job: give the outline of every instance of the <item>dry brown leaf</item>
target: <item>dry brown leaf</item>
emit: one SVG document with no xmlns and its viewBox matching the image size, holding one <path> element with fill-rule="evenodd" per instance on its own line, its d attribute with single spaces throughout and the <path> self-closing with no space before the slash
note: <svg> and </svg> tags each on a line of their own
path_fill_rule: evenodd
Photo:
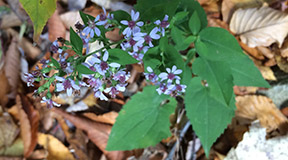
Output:
<svg viewBox="0 0 288 160">
<path fill-rule="evenodd" d="M 223 21 L 229 23 L 232 15 L 236 9 L 237 10 L 239 8 L 246 8 L 261 7 L 264 2 L 271 3 L 277 0 L 223 0 L 222 3 L 221 7 L 221 11 L 223 19 Z"/>
<path fill-rule="evenodd" d="M 215 27 L 219 27 L 223 28 L 227 30 L 229 30 L 229 28 L 228 24 L 223 21 L 221 21 L 221 20 L 217 18 L 213 18 L 209 16 L 207 16 L 208 24 L 208 26 Z"/>
<path fill-rule="evenodd" d="M 9 95 L 8 94 L 8 98 L 15 99 L 18 86 L 19 82 L 20 68 L 20 54 L 17 47 L 18 47 L 18 41 L 16 37 L 14 36 L 12 39 L 11 43 L 5 55 L 5 73 L 11 88 L 11 91 Z"/>
<path fill-rule="evenodd" d="M 16 98 L 16 104 L 18 108 L 18 115 L 20 123 L 21 132 L 21 136 L 24 144 L 24 157 L 30 157 L 28 156 L 32 153 L 34 149 L 37 144 L 37 136 L 39 121 L 39 115 L 37 110 L 35 110 L 31 103 L 28 101 L 27 97 L 18 95 Z"/>
<path fill-rule="evenodd" d="M 267 133 L 273 131 L 277 129 L 280 129 L 280 133 L 287 132 L 285 131 L 281 131 L 281 128 L 278 128 L 283 124 L 288 124 L 287 119 L 280 111 L 275 105 L 272 101 L 272 100 L 264 96 L 251 95 L 248 95 L 244 96 L 237 96 L 236 99 L 236 104 L 237 108 L 236 112 L 236 116 L 246 118 L 252 121 L 258 119 L 259 119 L 261 125 L 267 129 Z"/>
<path fill-rule="evenodd" d="M 110 132 L 112 127 L 111 125 L 101 123 L 93 121 L 87 118 L 75 116 L 67 113 L 57 108 L 53 108 L 54 112 L 60 115 L 64 118 L 68 120 L 72 123 L 79 129 L 83 130 L 87 133 L 88 137 L 109 159 L 117 160 L 121 160 L 127 158 L 127 153 L 130 154 L 130 152 L 126 151 L 113 151 L 109 152 L 105 150 Z"/>
<path fill-rule="evenodd" d="M 242 96 L 250 94 L 255 94 L 258 89 L 258 87 L 247 87 L 239 86 L 235 86 L 233 87 L 235 95 L 239 95 Z"/>
<path fill-rule="evenodd" d="M 20 47 L 24 50 L 25 54 L 25 56 L 29 59 L 35 60 L 41 53 L 41 50 L 37 47 L 32 44 L 27 38 L 23 37 L 22 37 L 21 41 L 19 43 Z M 19 39 L 19 33 L 14 30 L 10 28 L 6 30 L 6 31 L 14 37 L 16 37 L 16 39 Z"/>
<path fill-rule="evenodd" d="M 5 112 L 1 115 L 0 116 L 0 148 L 4 147 L 5 148 L 9 147 L 13 142 L 18 135 L 19 131 L 19 130 L 18 126 L 14 123 L 13 118 L 6 112 Z"/>
<path fill-rule="evenodd" d="M 113 125 L 115 122 L 118 115 L 118 113 L 113 111 L 106 113 L 102 115 L 97 115 L 93 113 L 89 113 L 87 112 L 83 114 L 86 117 L 97 122 L 99 122 Z"/>
<path fill-rule="evenodd" d="M 64 39 L 66 31 L 66 30 L 65 26 L 61 20 L 60 15 L 59 17 L 59 12 L 56 8 L 56 10 L 53 15 L 49 18 L 48 22 L 48 26 L 49 30 L 48 29 L 49 35 L 49 39 L 52 43 L 54 41 L 59 37 L 63 37 Z"/>
<path fill-rule="evenodd" d="M 253 48 L 257 46 L 270 46 L 272 43 L 277 42 L 279 47 L 280 48 L 288 32 L 288 16 L 284 13 L 273 9 L 266 6 L 260 8 L 238 9 L 233 15 L 230 23 L 230 27 L 231 31 L 240 36 L 241 41 L 249 46 Z"/>
<path fill-rule="evenodd" d="M 266 58 L 262 55 L 263 54 L 256 49 L 257 48 L 252 48 L 248 46 L 240 41 L 239 42 L 239 38 L 237 38 L 238 41 L 240 45 L 247 53 L 255 58 L 260 60 L 264 60 Z"/>
<path fill-rule="evenodd" d="M 74 160 L 74 158 L 70 151 L 69 150 L 65 145 L 56 138 L 53 136 L 48 134 L 38 133 L 38 143 L 44 147 L 48 152 L 47 160 Z"/>
<path fill-rule="evenodd" d="M 265 66 L 271 67 L 276 65 L 277 64 L 275 58 L 276 57 L 274 57 L 270 59 L 264 63 L 264 67 Z"/>
<path fill-rule="evenodd" d="M 261 61 L 254 61 L 254 63 L 256 66 L 260 71 L 264 79 L 268 80 L 275 81 L 277 80 L 274 74 L 274 73 L 270 67 L 264 66 L 263 66 Z"/>
<path fill-rule="evenodd" d="M 259 46 L 257 47 L 256 47 L 259 52 L 260 52 L 266 57 L 270 59 L 274 57 L 274 53 L 269 49 L 267 47 Z"/>
<path fill-rule="evenodd" d="M 274 57 L 276 58 L 275 59 L 279 68 L 283 71 L 287 73 L 288 73 L 288 62 L 287 58 L 284 58 L 278 55 Z"/>
<path fill-rule="evenodd" d="M 0 26 L 1 29 L 5 29 L 7 28 L 20 26 L 22 23 L 20 19 L 18 18 L 14 12 L 10 12 L 9 14 L 6 14 L 1 17 Z"/>
<path fill-rule="evenodd" d="M 280 50 L 281 56 L 285 58 L 288 58 L 288 40 L 286 40 L 283 45 L 281 49 Z"/>
<path fill-rule="evenodd" d="M 83 22 L 79 13 L 79 11 L 70 11 L 68 12 L 67 12 L 63 14 L 60 15 L 60 18 L 64 25 L 65 25 L 66 29 L 69 29 L 71 27 L 74 29 L 72 30 L 76 30 L 75 25 L 77 22 L 81 22 L 79 23 L 83 24 Z"/>
<path fill-rule="evenodd" d="M 8 102 L 8 98 L 7 95 L 10 91 L 10 85 L 6 77 L 6 75 L 3 68 L 1 68 L 0 71 L 0 82 L 1 86 L 0 95 L 0 105 L 4 107 L 5 107 Z"/>
</svg>

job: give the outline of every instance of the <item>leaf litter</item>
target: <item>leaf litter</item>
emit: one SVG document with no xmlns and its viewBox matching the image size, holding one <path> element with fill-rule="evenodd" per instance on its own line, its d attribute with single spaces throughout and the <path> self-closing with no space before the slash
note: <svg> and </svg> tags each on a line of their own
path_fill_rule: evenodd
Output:
<svg viewBox="0 0 288 160">
<path fill-rule="evenodd" d="M 125 94 L 126 98 L 119 94 L 116 99 L 105 103 L 85 95 L 69 100 L 74 103 L 65 103 L 67 99 L 63 98 L 63 107 L 50 110 L 39 103 L 39 99 L 33 98 L 32 90 L 26 87 L 25 83 L 21 82 L 20 58 L 19 47 L 23 50 L 30 69 L 42 57 L 49 57 L 48 47 L 49 41 L 53 41 L 60 36 L 69 37 L 67 30 L 75 24 L 79 19 L 76 13 L 62 6 L 66 1 L 57 4 L 63 8 L 57 10 L 49 21 L 40 37 L 39 46 L 34 46 L 32 42 L 33 36 L 31 22 L 27 24 L 28 28 L 23 38 L 19 41 L 20 30 L 18 29 L 27 15 L 21 14 L 23 10 L 20 6 L 10 2 L 8 3 L 0 1 L 13 10 L 9 15 L 16 21 L 7 21 L 2 19 L 0 27 L 1 28 L 2 54 L 1 59 L 6 63 L 0 70 L 0 81 L 1 85 L 0 100 L 2 111 L 0 115 L 0 131 L 6 138 L 0 138 L 0 156 L 24 156 L 32 159 L 38 157 L 49 159 L 100 159 L 101 156 L 110 159 L 121 159 L 125 158 L 136 159 L 146 158 L 157 159 L 167 158 L 169 152 L 175 141 L 163 141 L 154 148 L 149 147 L 143 150 L 109 152 L 105 150 L 110 132 L 119 111 L 132 94 L 140 91 L 145 84 L 141 79 L 142 68 L 136 65 L 131 66 L 132 77 L 129 81 L 131 89 Z M 206 10 L 209 26 L 223 27 L 234 34 L 242 48 L 254 61 L 265 79 L 272 83 L 272 89 L 266 90 L 261 88 L 234 86 L 234 92 L 237 96 L 237 109 L 235 118 L 224 133 L 213 146 L 210 155 L 211 159 L 223 158 L 228 154 L 227 159 L 229 159 L 228 151 L 237 144 L 241 147 L 244 143 L 248 127 L 253 120 L 259 120 L 259 125 L 265 128 L 256 130 L 253 122 L 250 131 L 261 133 L 261 137 L 273 137 L 284 140 L 281 135 L 287 135 L 287 119 L 286 104 L 287 98 L 285 90 L 287 86 L 287 68 L 288 64 L 287 55 L 287 23 L 287 3 L 271 0 L 247 0 L 243 1 L 237 0 L 201 0 L 200 3 Z M 101 12 L 98 5 L 109 5 L 102 2 L 98 4 L 89 1 L 83 9 L 86 13 L 96 16 Z M 205 159 L 203 148 L 198 149 L 196 154 L 184 150 L 188 158 L 192 153 L 199 159 Z M 116 41 L 123 38 L 116 30 L 106 35 L 110 39 Z M 184 143 L 177 147 L 188 148 L 194 143 L 193 139 L 187 135 L 193 133 L 189 130 L 185 138 L 192 144 Z M 78 109 L 73 107 L 68 114 L 67 109 L 78 102 L 85 103 L 88 107 Z M 125 5 L 130 6 L 134 3 L 128 0 Z M 41 44 L 46 46 L 46 50 L 40 47 Z M 262 6 L 265 1 L 270 6 Z M 257 141 L 249 139 L 251 143 L 257 143 Z M 238 152 L 237 155 L 244 156 Z M 156 154 L 161 152 L 162 156 Z M 99 152 L 95 152 L 98 147 Z M 88 154 L 93 152 L 98 154 Z"/>
</svg>

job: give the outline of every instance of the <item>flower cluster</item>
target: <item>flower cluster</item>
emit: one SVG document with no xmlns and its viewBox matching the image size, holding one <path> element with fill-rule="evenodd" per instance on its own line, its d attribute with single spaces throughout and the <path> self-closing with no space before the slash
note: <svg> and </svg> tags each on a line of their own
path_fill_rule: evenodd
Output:
<svg viewBox="0 0 288 160">
<path fill-rule="evenodd" d="M 108 100 L 108 95 L 114 99 L 119 92 L 124 92 L 127 85 L 127 81 L 130 76 L 120 64 L 109 61 L 109 50 L 112 43 L 105 41 L 109 47 L 104 47 L 89 54 L 89 43 L 97 39 L 101 42 L 104 37 L 102 31 L 106 32 L 109 31 L 109 27 L 117 27 L 119 23 L 115 23 L 114 16 L 113 14 L 107 14 L 105 9 L 103 7 L 103 12 L 94 19 L 87 17 L 86 26 L 79 23 L 75 25 L 78 30 L 76 32 L 83 42 L 83 47 L 86 51 L 86 54 L 82 55 L 80 54 L 70 55 L 65 51 L 68 49 L 73 49 L 73 44 L 61 38 L 53 42 L 50 48 L 51 52 L 59 56 L 55 59 L 51 58 L 51 60 L 41 60 L 37 70 L 24 75 L 28 86 L 35 86 L 32 84 L 36 81 L 46 80 L 46 83 L 38 88 L 35 93 L 43 97 L 41 102 L 46 103 L 49 108 L 61 105 L 51 101 L 52 94 L 50 93 L 51 85 L 55 88 L 54 92 L 64 92 L 69 96 L 80 93 L 80 87 L 88 87 L 92 89 L 94 96 L 102 100 Z M 122 20 L 120 24 L 126 27 L 123 31 L 124 39 L 118 43 L 122 49 L 141 62 L 145 54 L 149 48 L 154 47 L 155 41 L 160 39 L 162 35 L 165 36 L 165 30 L 169 27 L 168 16 L 166 15 L 162 21 L 158 20 L 153 23 L 146 23 L 139 21 L 140 13 L 132 10 L 131 13 L 131 20 Z M 154 73 L 151 67 L 147 67 L 149 73 L 145 73 L 146 79 L 159 86 L 157 90 L 158 94 L 165 94 L 174 96 L 179 95 L 185 91 L 186 86 L 180 84 L 180 79 L 179 75 L 182 71 L 175 66 L 171 69 L 167 67 L 166 71 L 158 75 Z M 86 68 L 86 71 L 82 73 L 78 70 L 80 65 Z M 57 71 L 52 75 L 48 76 L 48 74 L 52 69 Z"/>
<path fill-rule="evenodd" d="M 160 87 L 156 89 L 156 90 L 160 96 L 160 94 L 172 95 L 173 96 L 180 95 L 185 92 L 185 88 L 188 86 L 180 84 L 181 77 L 180 79 L 179 75 L 183 72 L 182 71 L 181 69 L 177 69 L 177 68 L 175 65 L 171 68 L 173 69 L 167 68 L 166 69 L 167 72 L 163 72 L 158 75 L 155 73 L 154 73 L 152 68 L 148 66 L 146 70 L 150 73 L 144 73 L 146 79 L 158 86 Z"/>
<path fill-rule="evenodd" d="M 167 14 L 162 21 L 158 20 L 153 23 L 154 24 L 148 24 L 154 26 L 152 30 L 145 30 L 145 26 L 144 22 L 138 20 L 140 15 L 139 12 L 135 12 L 133 9 L 131 12 L 131 19 L 130 21 L 126 20 L 122 20 L 120 24 L 127 26 L 122 33 L 124 35 L 125 41 L 121 44 L 121 48 L 126 51 L 132 56 L 139 61 L 142 62 L 144 55 L 148 50 L 149 48 L 154 47 L 153 42 L 153 40 L 158 40 L 162 37 L 160 36 L 165 36 L 165 28 L 166 30 L 169 26 L 168 17 Z"/>
</svg>

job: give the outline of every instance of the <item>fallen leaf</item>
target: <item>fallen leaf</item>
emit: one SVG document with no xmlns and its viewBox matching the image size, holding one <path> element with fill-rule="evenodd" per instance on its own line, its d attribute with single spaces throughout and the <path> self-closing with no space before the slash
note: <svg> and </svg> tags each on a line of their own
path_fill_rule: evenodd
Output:
<svg viewBox="0 0 288 160">
<path fill-rule="evenodd" d="M 22 23 L 21 21 L 14 12 L 10 12 L 9 14 L 5 14 L 1 16 L 0 28 L 3 29 L 9 28 L 12 27 L 19 27 Z"/>
<path fill-rule="evenodd" d="M 257 119 L 259 120 L 262 126 L 266 128 L 268 133 L 273 131 L 277 129 L 279 129 L 282 134 L 287 132 L 287 130 L 281 130 L 280 125 L 284 124 L 288 125 L 287 120 L 287 119 L 280 111 L 275 105 L 272 101 L 272 100 L 264 96 L 251 95 L 248 95 L 244 96 L 237 96 L 236 99 L 236 104 L 237 108 L 236 113 L 235 111 L 236 116 L 245 118 L 250 120 L 253 121 Z"/>
<path fill-rule="evenodd" d="M 34 110 L 34 108 L 32 105 L 25 96 L 21 96 L 17 95 L 16 100 L 16 104 L 18 108 L 18 115 L 20 124 L 21 132 L 21 136 L 23 141 L 24 147 L 24 157 L 29 157 L 29 156 L 33 151 L 37 144 L 37 136 L 39 121 L 39 116 L 38 111 Z"/>
<path fill-rule="evenodd" d="M 49 18 L 48 22 L 48 26 L 49 40 L 52 42 L 56 40 L 57 38 L 62 37 L 64 38 L 66 33 L 66 29 L 65 26 L 62 21 L 59 15 L 59 12 L 57 8 L 53 15 Z"/>
<path fill-rule="evenodd" d="M 24 148 L 22 139 L 21 138 L 17 138 L 13 143 L 12 145 L 6 148 L 4 147 L 5 148 L 0 148 L 0 156 L 12 156 L 10 157 L 15 156 L 16 158 L 16 156 L 20 157 L 18 156 L 23 156 L 23 152 Z M 9 158 L 5 159 L 8 160 L 12 160 Z M 0 157 L 0 160 L 2 160 L 2 157 Z M 23 159 L 22 157 L 21 159 Z"/>
<path fill-rule="evenodd" d="M 48 152 L 47 160 L 74 160 L 74 158 L 72 154 L 66 146 L 56 138 L 53 136 L 48 134 L 38 133 L 38 143 L 44 147 Z"/>
<path fill-rule="evenodd" d="M 258 51 L 262 53 L 264 56 L 270 59 L 274 57 L 274 54 L 269 48 L 261 46 L 257 46 L 259 47 L 256 47 Z"/>
<path fill-rule="evenodd" d="M 252 48 L 248 46 L 244 43 L 242 43 L 242 42 L 238 40 L 238 41 L 240 45 L 247 53 L 255 58 L 260 60 L 264 60 L 265 58 L 262 53 L 257 50 L 256 48 Z"/>
<path fill-rule="evenodd" d="M 288 41 L 286 40 L 283 45 L 281 49 L 280 50 L 281 56 L 285 58 L 288 58 Z"/>
<path fill-rule="evenodd" d="M 280 48 L 288 32 L 288 16 L 284 13 L 273 9 L 266 6 L 260 8 L 238 9 L 233 15 L 230 23 L 230 27 L 231 31 L 240 36 L 241 41 L 246 44 L 250 47 L 263 46 L 270 46 L 272 43 L 277 42 L 279 47 Z"/>
<path fill-rule="evenodd" d="M 0 95 L 0 105 L 4 107 L 5 107 L 8 102 L 8 97 L 7 95 L 10 91 L 10 85 L 6 77 L 5 71 L 4 71 L 3 67 L 0 67 L 1 68 L 0 71 L 0 83 L 2 87 L 1 86 Z"/>
<path fill-rule="evenodd" d="M 20 54 L 17 47 L 18 47 L 18 41 L 16 37 L 14 36 L 12 39 L 12 40 L 6 53 L 5 60 L 5 73 L 11 88 L 11 93 L 7 96 L 12 99 L 15 99 L 18 86 L 19 82 L 20 68 L 19 66 L 20 62 Z"/>
<path fill-rule="evenodd" d="M 246 8 L 261 7 L 264 2 L 271 3 L 277 0 L 223 0 L 221 6 L 221 11 L 223 19 L 223 21 L 229 23 L 232 15 L 234 12 L 236 10 L 240 8 Z"/>
<path fill-rule="evenodd" d="M 97 122 L 106 123 L 104 124 L 109 124 L 113 125 L 115 122 L 118 115 L 118 113 L 114 111 L 112 111 L 107 113 L 106 113 L 102 115 L 97 115 L 93 113 L 88 113 L 90 112 L 83 113 L 84 116 L 88 118 Z"/>
<path fill-rule="evenodd" d="M 274 57 L 276 58 L 275 59 L 277 64 L 280 69 L 286 73 L 288 73 L 288 62 L 287 58 L 284 58 L 278 55 Z"/>
<path fill-rule="evenodd" d="M 254 63 L 256 66 L 260 71 L 264 79 L 268 80 L 275 81 L 277 80 L 274 74 L 274 73 L 270 67 L 264 66 L 263 67 L 262 62 L 258 61 L 254 61 Z"/>
<path fill-rule="evenodd" d="M 8 114 L 10 113 L 5 112 L 1 115 L 0 116 L 0 148 L 4 147 L 5 148 L 9 147 L 13 142 L 16 138 L 18 136 L 19 130 L 18 126 L 14 123 L 13 118 Z"/>
<path fill-rule="evenodd" d="M 71 11 L 67 12 L 63 14 L 60 15 L 60 18 L 64 25 L 65 25 L 66 29 L 69 29 L 71 27 L 74 29 L 72 30 L 76 30 L 75 24 L 78 22 L 82 24 L 83 24 L 83 22 L 79 13 L 79 11 Z"/>
<path fill-rule="evenodd" d="M 108 159 L 119 160 L 125 159 L 125 156 L 127 159 L 127 154 L 131 153 L 127 151 L 113 151 L 109 152 L 105 150 L 110 132 L 112 127 L 111 125 L 101 123 L 93 121 L 89 119 L 82 117 L 75 116 L 67 113 L 57 108 L 53 108 L 54 112 L 60 115 L 64 118 L 68 120 L 72 123 L 79 129 L 83 130 L 86 132 L 89 139 L 106 155 Z"/>
</svg>

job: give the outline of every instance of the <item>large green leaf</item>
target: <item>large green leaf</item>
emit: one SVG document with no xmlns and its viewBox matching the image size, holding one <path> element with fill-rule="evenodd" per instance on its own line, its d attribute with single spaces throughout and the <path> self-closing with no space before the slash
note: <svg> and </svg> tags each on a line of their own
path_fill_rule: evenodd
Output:
<svg viewBox="0 0 288 160">
<path fill-rule="evenodd" d="M 36 42 L 38 42 L 38 40 L 43 28 L 45 25 L 47 21 L 54 12 L 56 8 L 56 0 L 20 0 L 21 3 L 26 12 L 27 12 L 33 23 L 34 31 L 33 40 Z"/>
<path fill-rule="evenodd" d="M 199 38 L 196 42 L 195 45 L 196 49 L 200 56 L 204 57 L 207 59 L 215 61 L 215 60 L 224 61 L 228 61 L 234 58 L 236 58 L 240 55 L 244 54 L 236 39 L 227 31 L 225 29 L 213 27 L 209 27 L 204 29 L 199 33 Z"/>
<path fill-rule="evenodd" d="M 235 108 L 231 105 L 234 105 L 234 98 L 233 96 L 230 103 L 231 107 L 228 107 L 214 98 L 209 90 L 209 87 L 205 87 L 201 84 L 201 80 L 198 76 L 197 78 L 193 78 L 187 88 L 185 98 L 185 104 L 188 118 L 190 119 L 193 128 L 200 140 L 207 156 L 209 155 L 209 150 L 212 145 L 224 130 L 231 121 L 234 115 L 234 110 Z"/>
<path fill-rule="evenodd" d="M 70 39 L 72 46 L 75 50 L 77 54 L 82 55 L 83 46 L 83 42 L 79 35 L 74 31 L 72 27 L 70 27 Z"/>
<path fill-rule="evenodd" d="M 130 150 L 138 148 L 143 148 L 155 145 L 163 139 L 168 137 L 171 135 L 169 127 L 170 126 L 169 119 L 169 115 L 174 112 L 176 105 L 176 101 L 170 98 L 170 102 L 163 105 L 163 101 L 164 102 L 170 97 L 166 95 L 160 95 L 155 91 L 156 87 L 154 86 L 149 86 L 144 88 L 144 91 L 136 94 L 132 98 L 124 107 L 120 112 L 112 129 L 107 145 L 106 150 L 110 151 L 115 150 Z"/>
<path fill-rule="evenodd" d="M 109 61 L 118 63 L 122 65 L 124 65 L 138 63 L 139 61 L 134 58 L 125 51 L 124 51 L 120 49 L 114 48 L 116 49 L 110 49 L 108 50 L 109 54 Z"/>
<path fill-rule="evenodd" d="M 201 57 L 211 61 L 215 61 L 224 62 L 229 64 L 232 71 L 233 79 L 235 85 L 244 86 L 252 86 L 265 87 L 269 87 L 269 85 L 263 78 L 261 74 L 254 64 L 249 58 L 248 56 L 244 54 L 236 39 L 226 30 L 221 28 L 210 27 L 202 30 L 199 34 L 199 38 L 196 42 L 195 45 L 197 52 Z"/>
<path fill-rule="evenodd" d="M 153 21 L 158 19 L 161 20 L 163 19 L 166 14 L 167 16 L 168 14 L 169 18 L 173 16 L 176 10 L 180 0 L 156 0 L 158 1 L 152 0 L 138 0 L 136 5 L 134 6 L 136 10 L 140 12 L 140 14 L 141 20 L 148 21 Z"/>
<path fill-rule="evenodd" d="M 234 93 L 233 90 L 234 83 L 233 85 L 233 79 L 230 68 L 228 64 L 224 62 L 214 61 L 210 61 L 200 57 L 194 61 L 193 66 L 193 72 L 199 76 L 204 80 L 207 80 L 209 88 L 211 89 L 211 96 L 225 105 L 229 106 L 232 97 Z"/>
</svg>

